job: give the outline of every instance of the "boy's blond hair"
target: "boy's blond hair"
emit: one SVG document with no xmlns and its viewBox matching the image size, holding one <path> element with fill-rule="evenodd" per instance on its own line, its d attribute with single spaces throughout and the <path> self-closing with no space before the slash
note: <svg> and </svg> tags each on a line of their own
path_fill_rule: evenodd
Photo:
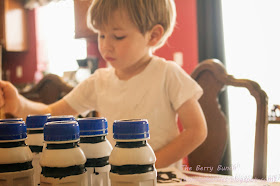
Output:
<svg viewBox="0 0 280 186">
<path fill-rule="evenodd" d="M 87 19 L 88 27 L 95 31 L 95 32 L 108 23 L 110 18 L 115 10 L 126 11 L 132 22 L 136 25 L 139 30 L 143 35 L 147 32 L 151 30 L 154 26 L 158 24 L 162 25 L 164 32 L 163 36 L 157 45 L 154 49 L 161 47 L 172 33 L 175 25 L 176 19 L 176 9 L 175 5 L 174 0 L 93 0 L 92 4 L 88 10 L 88 15 Z"/>
</svg>

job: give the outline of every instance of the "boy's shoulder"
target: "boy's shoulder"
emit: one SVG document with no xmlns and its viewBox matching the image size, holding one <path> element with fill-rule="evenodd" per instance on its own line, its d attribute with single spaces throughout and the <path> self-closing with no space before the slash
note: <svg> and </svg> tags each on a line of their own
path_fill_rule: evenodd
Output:
<svg viewBox="0 0 280 186">
<path fill-rule="evenodd" d="M 91 74 L 91 75 L 88 79 L 88 81 L 101 81 L 99 80 L 103 81 L 105 78 L 105 80 L 109 78 L 111 78 L 111 77 L 114 72 L 113 68 L 108 67 L 102 68 L 104 67 L 100 68 L 99 68 L 95 70 L 93 74 Z"/>
<path fill-rule="evenodd" d="M 159 68 L 160 67 L 167 69 L 174 69 L 174 68 L 176 69 L 181 68 L 176 62 L 171 60 L 167 60 L 164 58 L 156 56 L 155 55 L 153 59 L 155 63 L 155 66 L 156 64 Z"/>
</svg>

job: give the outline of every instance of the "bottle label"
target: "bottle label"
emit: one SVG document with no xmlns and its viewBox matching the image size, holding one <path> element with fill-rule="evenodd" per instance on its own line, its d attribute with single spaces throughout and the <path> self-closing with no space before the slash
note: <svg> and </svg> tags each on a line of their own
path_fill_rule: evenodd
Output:
<svg viewBox="0 0 280 186">
<path fill-rule="evenodd" d="M 115 173 L 120 175 L 137 174 L 145 173 L 150 172 L 155 170 L 154 164 L 149 164 L 147 165 L 127 165 L 117 166 L 111 165 L 111 171 L 109 172 Z"/>
<path fill-rule="evenodd" d="M 85 165 L 87 167 L 103 167 L 107 165 L 109 165 L 109 156 L 104 156 L 106 157 L 98 158 L 88 158 Z"/>
<path fill-rule="evenodd" d="M 27 146 L 25 142 L 26 141 L 18 141 L 16 142 L 8 142 L 0 143 L 0 148 L 12 148 L 16 147 Z"/>
<path fill-rule="evenodd" d="M 44 177 L 48 177 L 57 178 L 61 179 L 68 176 L 78 175 L 82 174 L 86 172 L 85 166 L 84 164 L 82 165 L 78 165 L 66 167 L 42 167 L 42 173 Z"/>
<path fill-rule="evenodd" d="M 28 161 L 28 162 L 21 163 L 5 164 L 0 164 L 0 173 L 13 172 L 21 171 L 31 169 L 33 168 L 32 163 L 32 161 Z"/>
</svg>

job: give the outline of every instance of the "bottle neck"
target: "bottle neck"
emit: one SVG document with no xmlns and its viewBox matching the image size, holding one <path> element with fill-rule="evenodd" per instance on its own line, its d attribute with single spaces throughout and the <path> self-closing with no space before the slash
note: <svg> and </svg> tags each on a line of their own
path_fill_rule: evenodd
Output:
<svg viewBox="0 0 280 186">
<path fill-rule="evenodd" d="M 78 142 L 77 140 L 76 142 L 64 143 L 48 143 L 46 147 L 46 149 L 68 149 L 75 148 L 79 147 Z"/>
<path fill-rule="evenodd" d="M 30 134 L 28 135 L 33 134 L 43 134 L 43 129 L 40 128 L 36 129 L 29 129 L 31 128 L 27 129 L 27 134 Z"/>
<path fill-rule="evenodd" d="M 122 148 L 137 148 L 147 146 L 147 140 L 142 140 L 144 141 L 124 141 L 126 142 L 121 141 L 117 141 L 115 147 Z"/>
<path fill-rule="evenodd" d="M 80 136 L 80 143 L 99 143 L 105 141 L 106 141 L 106 136 L 91 136 L 93 137 L 89 136 Z"/>
<path fill-rule="evenodd" d="M 19 171 L 28 170 L 33 168 L 32 163 L 32 161 L 28 161 L 28 159 L 26 162 L 16 163 L 0 164 L 0 173 L 15 172 Z M 25 139 L 18 141 L 16 141 L 0 142 L 0 148 L 3 148 L 8 150 L 10 148 L 23 147 L 27 147 L 26 142 L 25 144 Z M 23 153 L 26 153 L 26 150 L 24 150 Z M 14 158 L 16 157 L 12 157 L 10 158 Z"/>
</svg>

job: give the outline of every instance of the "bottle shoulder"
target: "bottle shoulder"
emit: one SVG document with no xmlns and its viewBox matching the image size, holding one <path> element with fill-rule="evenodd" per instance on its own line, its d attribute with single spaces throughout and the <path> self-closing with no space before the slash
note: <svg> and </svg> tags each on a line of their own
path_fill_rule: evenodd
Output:
<svg viewBox="0 0 280 186">
<path fill-rule="evenodd" d="M 52 167 L 66 167 L 70 166 L 77 165 L 85 164 L 86 160 L 85 154 L 84 153 L 80 147 L 75 147 L 77 148 L 63 149 L 48 149 L 44 148 L 41 155 L 40 164 L 41 166 Z"/>
<path fill-rule="evenodd" d="M 119 165 L 136 164 L 140 164 L 138 165 L 145 164 L 154 164 L 156 160 L 156 158 L 153 150 L 149 144 L 146 144 L 145 146 L 133 148 L 120 148 L 115 146 L 113 149 L 109 158 L 109 163 L 113 165 Z"/>
<path fill-rule="evenodd" d="M 112 150 L 112 146 L 108 140 L 106 140 L 99 143 L 79 143 L 80 146 L 84 152 L 87 158 L 98 158 L 108 156 L 110 156 Z"/>
</svg>

